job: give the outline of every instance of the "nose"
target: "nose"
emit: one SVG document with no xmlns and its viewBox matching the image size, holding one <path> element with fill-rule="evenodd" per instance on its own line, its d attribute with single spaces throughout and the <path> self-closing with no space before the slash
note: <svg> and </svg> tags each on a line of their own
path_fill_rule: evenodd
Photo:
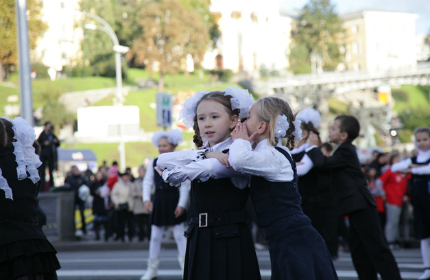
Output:
<svg viewBox="0 0 430 280">
<path fill-rule="evenodd" d="M 211 127 L 211 120 L 208 118 L 205 122 L 204 126 L 207 128 L 207 127 Z"/>
</svg>

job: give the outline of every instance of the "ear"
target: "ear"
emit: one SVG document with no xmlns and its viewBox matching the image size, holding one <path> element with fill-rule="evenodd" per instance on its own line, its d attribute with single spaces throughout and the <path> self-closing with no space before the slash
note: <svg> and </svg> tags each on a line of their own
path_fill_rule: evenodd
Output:
<svg viewBox="0 0 430 280">
<path fill-rule="evenodd" d="M 305 130 L 302 130 L 302 137 L 303 139 L 307 139 L 309 135 L 309 132 Z"/>
<path fill-rule="evenodd" d="M 256 132 L 258 133 L 256 134 L 263 134 L 267 131 L 268 125 L 266 122 L 260 122 L 259 126 Z"/>
<path fill-rule="evenodd" d="M 346 141 L 348 138 L 348 133 L 346 132 L 341 132 L 340 134 L 342 141 Z"/>
<path fill-rule="evenodd" d="M 238 122 L 239 118 L 237 115 L 233 115 L 231 119 L 230 129 L 234 129 L 236 126 Z"/>
</svg>

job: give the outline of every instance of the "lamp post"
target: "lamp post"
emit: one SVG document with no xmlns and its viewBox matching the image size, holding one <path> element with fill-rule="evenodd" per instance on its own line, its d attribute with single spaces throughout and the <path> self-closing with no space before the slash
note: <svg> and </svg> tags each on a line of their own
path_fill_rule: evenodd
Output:
<svg viewBox="0 0 430 280">
<path fill-rule="evenodd" d="M 123 106 L 122 81 L 121 58 L 121 54 L 125 53 L 130 49 L 125 46 L 121 46 L 117 37 L 114 31 L 110 25 L 102 18 L 96 15 L 88 13 L 82 13 L 82 16 L 94 19 L 102 24 L 102 26 L 91 24 L 85 24 L 84 28 L 92 30 L 101 30 L 108 34 L 112 40 L 114 45 L 113 50 L 115 53 L 116 75 L 116 80 L 117 90 L 115 95 L 114 104 L 116 106 Z M 120 122 L 120 142 L 119 146 L 120 160 L 120 166 L 121 170 L 125 170 L 126 165 L 125 160 L 125 148 L 123 136 L 123 124 L 121 119 Z"/>
</svg>

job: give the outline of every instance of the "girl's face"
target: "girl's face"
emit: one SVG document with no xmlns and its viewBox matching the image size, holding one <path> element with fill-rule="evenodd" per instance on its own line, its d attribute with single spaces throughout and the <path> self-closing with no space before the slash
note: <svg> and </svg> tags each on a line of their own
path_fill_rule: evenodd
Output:
<svg viewBox="0 0 430 280">
<path fill-rule="evenodd" d="M 415 134 L 415 139 L 418 149 L 422 151 L 427 151 L 429 148 L 430 150 L 430 139 L 429 135 L 425 132 L 419 132 Z"/>
<path fill-rule="evenodd" d="M 368 175 L 370 178 L 374 178 L 376 175 L 376 169 L 372 168 L 368 170 Z"/>
<path fill-rule="evenodd" d="M 259 129 L 261 125 L 262 121 L 260 120 L 259 119 L 257 113 L 257 103 L 254 103 L 251 108 L 249 114 L 249 116 L 245 122 L 244 122 L 247 128 L 248 134 L 251 135 Z"/>
<path fill-rule="evenodd" d="M 166 137 L 161 137 L 158 142 L 158 146 L 159 154 L 168 153 L 168 152 L 172 152 L 174 151 L 176 147 L 168 142 Z"/>
<path fill-rule="evenodd" d="M 206 139 L 211 147 L 215 145 L 224 141 L 230 137 L 231 130 L 235 127 L 238 122 L 238 116 L 236 115 L 230 116 L 226 110 L 225 106 L 218 102 L 213 100 L 202 100 L 198 106 L 197 111 L 197 120 L 200 133 L 201 137 Z"/>
</svg>

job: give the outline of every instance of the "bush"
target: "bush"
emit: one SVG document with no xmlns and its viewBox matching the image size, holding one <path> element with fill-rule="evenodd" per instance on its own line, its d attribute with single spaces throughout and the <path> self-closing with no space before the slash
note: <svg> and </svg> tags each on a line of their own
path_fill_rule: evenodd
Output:
<svg viewBox="0 0 430 280">
<path fill-rule="evenodd" d="M 211 70 L 210 73 L 211 74 L 216 77 L 218 77 L 218 81 L 219 80 L 223 82 L 229 82 L 233 76 L 234 74 L 232 70 L 228 69 L 222 70 L 224 69 L 214 69 L 216 70 Z"/>
<path fill-rule="evenodd" d="M 42 63 L 40 62 L 36 62 L 32 64 L 31 65 L 31 69 L 32 71 L 36 71 L 37 75 L 37 78 L 49 78 L 48 69 L 50 68 L 46 66 Z"/>
<path fill-rule="evenodd" d="M 408 143 L 412 142 L 411 138 L 413 134 L 414 133 L 410 130 L 408 129 L 404 129 L 398 132 L 398 136 L 400 140 L 401 143 Z"/>
<path fill-rule="evenodd" d="M 92 61 L 93 73 L 93 75 L 97 76 L 110 77 L 116 77 L 116 65 L 114 55 L 115 54 L 109 53 L 105 54 L 102 54 L 95 57 L 94 61 Z M 127 78 L 127 71 L 128 69 L 126 63 L 122 63 L 122 78 L 125 79 Z"/>
<path fill-rule="evenodd" d="M 404 90 L 400 89 L 393 89 L 392 92 L 392 98 L 393 96 L 394 100 L 404 102 L 408 102 L 409 98 L 409 97 L 408 93 Z"/>
</svg>

